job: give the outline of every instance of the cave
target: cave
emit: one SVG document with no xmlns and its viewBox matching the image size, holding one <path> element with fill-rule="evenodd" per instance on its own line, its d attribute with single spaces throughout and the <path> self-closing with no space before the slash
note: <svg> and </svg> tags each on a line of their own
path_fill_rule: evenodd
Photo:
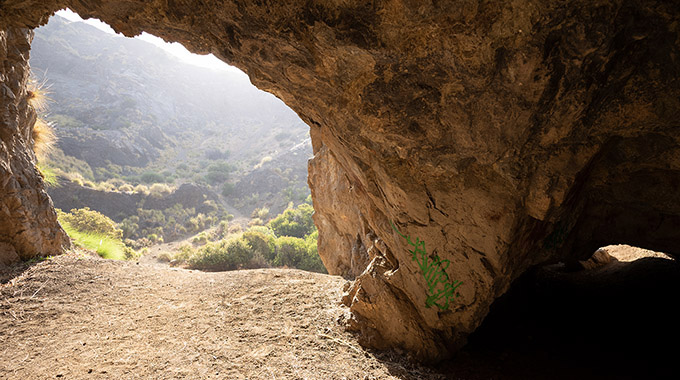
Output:
<svg viewBox="0 0 680 380">
<path fill-rule="evenodd" d="M 100 19 L 128 37 L 146 32 L 183 45 L 195 53 L 210 53 L 248 73 L 254 85 L 279 97 L 310 126 L 314 156 L 308 167 L 319 232 L 319 252 L 329 273 L 354 279 L 343 300 L 352 310 L 351 328 L 360 332 L 364 345 L 380 348 L 402 348 L 423 361 L 443 360 L 459 350 L 484 319 L 493 304 L 526 272 L 542 263 L 574 263 L 589 257 L 599 246 L 623 242 L 677 255 L 680 227 L 680 124 L 680 4 L 660 1 L 625 1 L 537 3 L 524 0 L 503 3 L 469 0 L 421 2 L 403 1 L 215 1 L 5 0 L 0 6 L 0 66 L 2 122 L 0 129 L 0 261 L 4 263 L 60 252 L 68 244 L 35 165 L 30 132 L 37 114 L 27 103 L 31 30 L 43 24 L 57 10 L 68 7 L 83 17 Z"/>
</svg>

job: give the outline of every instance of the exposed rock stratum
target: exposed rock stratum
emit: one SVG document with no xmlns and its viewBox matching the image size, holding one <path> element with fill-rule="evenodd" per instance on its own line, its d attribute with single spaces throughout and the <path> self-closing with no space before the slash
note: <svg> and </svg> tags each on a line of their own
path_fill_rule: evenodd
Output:
<svg viewBox="0 0 680 380">
<path fill-rule="evenodd" d="M 255 85 L 280 97 L 310 125 L 315 155 L 309 166 L 321 255 L 330 273 L 356 277 L 345 298 L 353 313 L 352 326 L 360 331 L 367 346 L 404 348 L 424 359 L 441 359 L 456 350 L 482 321 L 494 299 L 506 292 L 515 279 L 533 265 L 552 260 L 578 261 L 590 256 L 597 247 L 612 243 L 626 243 L 677 254 L 680 234 L 680 84 L 679 3 L 659 1 L 423 1 L 276 1 L 6 0 L 0 4 L 0 49 L 3 117 L 0 133 L 0 242 L 22 257 L 55 251 L 63 239 L 30 152 L 30 128 L 35 115 L 26 103 L 26 65 L 31 29 L 45 23 L 52 12 L 67 6 L 85 17 L 97 17 L 129 37 L 144 31 L 177 42 L 198 53 L 211 53 L 247 72 Z"/>
</svg>

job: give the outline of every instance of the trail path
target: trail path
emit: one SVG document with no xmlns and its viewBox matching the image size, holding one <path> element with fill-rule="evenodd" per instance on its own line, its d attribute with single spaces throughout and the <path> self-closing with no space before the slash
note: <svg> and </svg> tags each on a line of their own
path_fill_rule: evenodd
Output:
<svg viewBox="0 0 680 380">
<path fill-rule="evenodd" d="M 610 249 L 616 260 L 589 271 L 574 272 L 548 268 L 517 282 L 509 293 L 499 300 L 467 345 L 455 358 L 443 362 L 436 370 L 411 364 L 403 353 L 366 350 L 358 345 L 356 336 L 346 331 L 343 323 L 349 316 L 347 309 L 339 304 L 344 283 L 343 278 L 291 269 L 262 269 L 212 273 L 172 268 L 153 259 L 154 251 L 138 262 L 109 261 L 79 253 L 70 253 L 29 266 L 25 264 L 0 271 L 0 379 L 414 379 L 516 380 L 521 379 L 678 379 L 675 343 L 680 340 L 679 312 L 674 301 L 680 291 L 680 266 L 666 255 L 621 246 Z"/>
<path fill-rule="evenodd" d="M 209 273 L 131 262 L 110 261 L 72 253 L 33 265 L 0 287 L 0 379 L 297 379 L 347 379 L 441 378 L 425 369 L 411 367 L 401 358 L 379 360 L 375 355 L 360 348 L 355 338 L 338 323 L 347 317 L 347 310 L 339 305 L 344 279 L 337 277 L 289 269 L 264 269 Z M 11 277 L 6 272 L 3 281 Z"/>
</svg>

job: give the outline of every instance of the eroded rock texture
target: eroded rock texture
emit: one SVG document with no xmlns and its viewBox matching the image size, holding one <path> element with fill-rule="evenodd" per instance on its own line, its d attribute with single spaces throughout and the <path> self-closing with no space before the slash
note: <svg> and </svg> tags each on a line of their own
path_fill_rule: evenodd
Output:
<svg viewBox="0 0 680 380">
<path fill-rule="evenodd" d="M 311 127 L 315 157 L 310 163 L 310 177 L 320 233 L 319 250 L 330 272 L 356 277 L 345 299 L 354 314 L 352 325 L 362 332 L 366 344 L 379 347 L 400 346 L 425 359 L 443 358 L 465 342 L 465 337 L 480 324 L 494 299 L 506 291 L 514 279 L 533 265 L 549 260 L 586 258 L 595 247 L 608 243 L 631 243 L 676 253 L 680 230 L 680 173 L 679 6 L 677 2 L 649 1 L 423 1 L 213 1 L 125 0 L 6 1 L 2 4 L 2 24 L 29 28 L 45 22 L 50 12 L 67 5 L 82 15 L 100 18 L 130 37 L 144 31 L 178 42 L 199 53 L 211 52 L 246 71 L 258 87 L 273 92 L 299 113 Z M 432 303 L 425 276 L 444 269 L 453 297 Z M 430 268 L 420 268 L 425 258 L 410 253 L 424 242 Z M 445 283 L 437 283 L 433 292 L 444 289 Z"/>
<path fill-rule="evenodd" d="M 36 112 L 28 103 L 27 81 L 29 76 L 28 59 L 30 44 L 33 35 L 30 29 L 6 28 L 3 23 L 0 29 L 0 194 L 0 265 L 5 265 L 19 260 L 45 255 L 60 254 L 62 246 L 69 245 L 68 238 L 56 221 L 56 214 L 43 185 L 42 178 L 35 167 L 35 156 L 32 149 L 33 144 L 31 131 L 36 119 Z"/>
</svg>

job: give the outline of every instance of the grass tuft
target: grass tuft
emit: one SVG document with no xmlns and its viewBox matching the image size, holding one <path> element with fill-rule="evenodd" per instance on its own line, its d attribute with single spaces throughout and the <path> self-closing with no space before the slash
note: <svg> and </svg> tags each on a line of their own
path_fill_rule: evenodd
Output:
<svg viewBox="0 0 680 380">
<path fill-rule="evenodd" d="M 34 125 L 32 130 L 33 146 L 34 153 L 39 160 L 45 160 L 50 153 L 52 151 L 57 140 L 57 137 L 53 128 L 50 124 L 46 122 L 42 119 L 38 119 Z"/>
<path fill-rule="evenodd" d="M 40 162 L 38 162 L 36 166 L 40 173 L 43 178 L 43 180 L 47 187 L 59 187 L 58 177 L 56 172 L 54 168 L 50 166 Z"/>
<path fill-rule="evenodd" d="M 40 113 L 46 111 L 50 100 L 49 95 L 50 93 L 49 88 L 46 84 L 46 80 L 40 81 L 32 77 L 28 84 L 28 99 L 29 103 L 36 111 Z"/>
<path fill-rule="evenodd" d="M 106 235 L 98 233 L 80 231 L 74 228 L 67 222 L 61 221 L 61 225 L 75 244 L 84 248 L 97 252 L 98 255 L 105 259 L 122 260 L 126 260 L 129 255 L 126 255 L 126 250 L 124 244 L 120 240 L 112 238 Z"/>
</svg>

